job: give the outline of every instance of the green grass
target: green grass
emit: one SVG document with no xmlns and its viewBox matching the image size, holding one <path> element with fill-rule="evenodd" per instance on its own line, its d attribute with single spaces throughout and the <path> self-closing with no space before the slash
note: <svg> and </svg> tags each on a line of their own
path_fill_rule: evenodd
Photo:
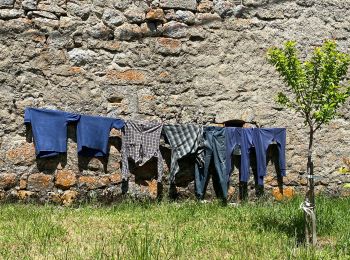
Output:
<svg viewBox="0 0 350 260">
<path fill-rule="evenodd" d="M 303 231 L 303 215 L 299 207 L 302 199 L 298 198 L 291 201 L 280 203 L 265 202 L 252 204 L 248 203 L 233 207 L 224 207 L 217 203 L 202 204 L 194 202 L 172 203 L 147 203 L 127 202 L 112 206 L 91 206 L 86 205 L 74 208 L 65 208 L 49 205 L 44 206 L 16 204 L 5 204 L 0 206 L 0 259 L 7 259 L 350 259 L 350 199 L 337 199 L 317 198 L 317 209 L 319 244 L 315 249 L 307 249 L 302 245 Z"/>
</svg>

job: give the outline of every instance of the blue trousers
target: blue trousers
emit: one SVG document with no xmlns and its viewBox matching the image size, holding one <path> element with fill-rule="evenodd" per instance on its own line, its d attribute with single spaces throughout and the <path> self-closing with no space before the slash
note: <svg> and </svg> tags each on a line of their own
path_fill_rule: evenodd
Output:
<svg viewBox="0 0 350 260">
<path fill-rule="evenodd" d="M 240 181 L 248 182 L 249 178 L 249 171 L 250 163 L 249 156 L 250 150 L 253 146 L 252 137 L 252 128 L 245 128 L 228 127 L 226 130 L 226 153 L 227 161 L 226 166 L 228 175 L 229 177 L 233 169 L 231 157 L 234 150 L 237 146 L 239 147 L 241 152 L 240 171 Z"/>
<path fill-rule="evenodd" d="M 213 176 L 213 182 L 215 191 L 217 196 L 222 198 L 222 199 L 226 200 L 227 196 L 228 186 L 228 174 L 226 168 L 226 129 L 219 127 L 210 127 L 212 126 L 204 128 L 203 136 L 204 140 L 204 163 L 205 164 L 201 165 L 196 161 L 195 169 L 195 173 L 196 195 L 198 199 L 203 199 L 207 186 L 209 178 L 209 167 L 211 162 L 213 162 L 216 170 Z"/>
<path fill-rule="evenodd" d="M 279 156 L 278 155 L 279 163 L 279 167 L 281 176 L 286 176 L 286 161 L 285 157 L 286 137 L 286 128 L 252 128 L 252 140 L 255 147 L 256 153 L 257 162 L 258 184 L 263 185 L 264 180 L 264 176 L 266 176 L 266 170 L 267 166 L 266 163 L 266 154 L 268 147 L 272 142 L 276 142 L 278 148 Z"/>
</svg>

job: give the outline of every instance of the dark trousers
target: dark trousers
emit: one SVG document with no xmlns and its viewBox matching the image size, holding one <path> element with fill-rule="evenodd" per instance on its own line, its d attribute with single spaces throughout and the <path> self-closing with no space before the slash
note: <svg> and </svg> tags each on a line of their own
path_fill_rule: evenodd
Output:
<svg viewBox="0 0 350 260">
<path fill-rule="evenodd" d="M 217 196 L 225 200 L 227 199 L 228 183 L 229 180 L 226 168 L 226 153 L 225 132 L 225 128 L 215 127 L 205 127 L 203 135 L 205 148 L 204 151 L 204 163 L 202 164 L 196 161 L 195 169 L 195 173 L 196 195 L 198 199 L 203 199 L 207 186 L 209 178 L 209 167 L 211 163 L 214 163 L 215 169 L 215 173 L 212 178 L 214 186 Z"/>
</svg>

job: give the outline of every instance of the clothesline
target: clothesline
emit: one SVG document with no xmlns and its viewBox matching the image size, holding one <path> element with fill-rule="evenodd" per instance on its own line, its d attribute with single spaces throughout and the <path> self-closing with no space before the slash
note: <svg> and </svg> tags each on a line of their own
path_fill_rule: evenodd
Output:
<svg viewBox="0 0 350 260">
<path fill-rule="evenodd" d="M 216 171 L 216 176 L 215 180 L 221 192 L 221 197 L 226 198 L 232 167 L 231 156 L 239 146 L 241 157 L 240 180 L 248 183 L 250 162 L 249 156 L 254 146 L 257 160 L 258 185 L 263 185 L 264 176 L 266 176 L 266 154 L 268 147 L 272 142 L 276 142 L 279 153 L 279 167 L 281 176 L 286 176 L 285 162 L 286 128 L 251 128 L 208 126 L 196 124 L 166 124 L 97 116 L 84 115 L 55 110 L 32 108 L 26 108 L 24 122 L 31 125 L 37 158 L 51 157 L 67 151 L 67 125 L 71 122 L 77 122 L 77 137 L 78 155 L 83 156 L 94 157 L 109 156 L 109 135 L 112 128 L 122 130 L 122 173 L 123 179 L 128 179 L 130 175 L 129 160 L 134 161 L 137 166 L 142 166 L 152 158 L 157 158 L 158 183 L 162 181 L 163 173 L 163 159 L 160 150 L 160 140 L 162 132 L 170 146 L 172 151 L 170 173 L 170 182 L 173 183 L 179 170 L 178 160 L 192 153 L 196 156 L 195 169 L 195 176 L 196 194 L 201 200 L 204 196 L 209 176 L 209 165 L 213 160 Z"/>
</svg>

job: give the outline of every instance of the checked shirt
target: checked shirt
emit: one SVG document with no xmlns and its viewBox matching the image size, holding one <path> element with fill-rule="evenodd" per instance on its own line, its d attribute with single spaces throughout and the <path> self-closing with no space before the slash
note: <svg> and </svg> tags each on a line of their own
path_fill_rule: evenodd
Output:
<svg viewBox="0 0 350 260">
<path fill-rule="evenodd" d="M 161 182 L 162 177 L 163 173 L 163 159 L 159 149 L 160 141 L 160 137 L 162 129 L 162 124 L 145 122 L 133 121 L 126 121 L 125 126 L 123 133 L 122 140 L 122 173 L 123 179 L 127 179 L 130 173 L 128 159 L 132 159 L 137 166 L 142 166 L 153 157 L 157 157 L 158 182 Z"/>
<path fill-rule="evenodd" d="M 190 124 L 178 124 L 176 125 L 166 125 L 162 128 L 165 134 L 172 149 L 171 161 L 170 172 L 170 181 L 173 182 L 175 181 L 175 175 L 179 172 L 179 167 L 178 160 L 186 155 L 191 154 L 196 154 L 196 160 L 202 164 L 203 160 L 203 127 L 198 125 Z"/>
</svg>

